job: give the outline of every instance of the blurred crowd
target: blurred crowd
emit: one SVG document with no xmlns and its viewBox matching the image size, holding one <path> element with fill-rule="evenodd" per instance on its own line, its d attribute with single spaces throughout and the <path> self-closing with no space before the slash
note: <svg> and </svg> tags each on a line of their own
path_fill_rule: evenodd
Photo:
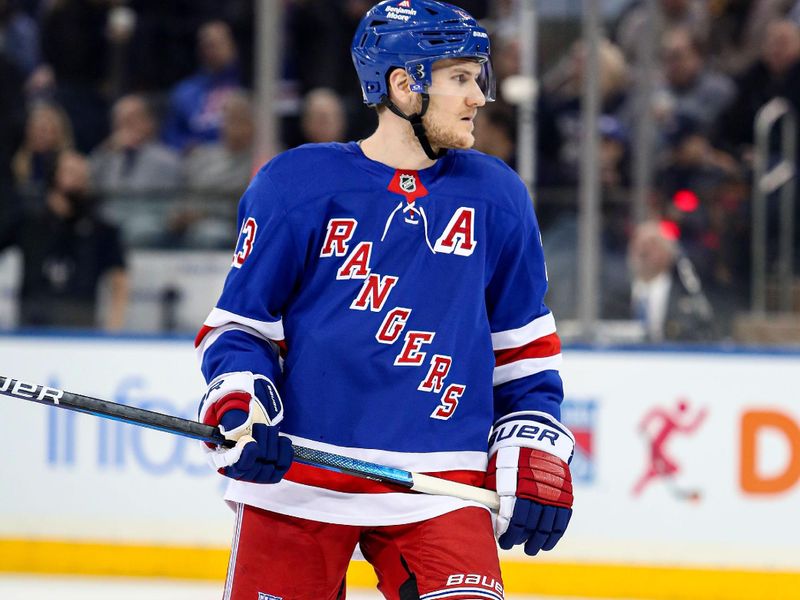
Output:
<svg viewBox="0 0 800 600">
<path fill-rule="evenodd" d="M 642 318 L 649 340 L 705 341 L 732 335 L 736 315 L 749 308 L 751 271 L 751 203 L 754 161 L 754 123 L 758 110 L 774 97 L 784 97 L 795 110 L 800 106 L 800 4 L 774 0 L 728 1 L 657 0 L 655 19 L 648 22 L 648 6 L 643 2 L 631 3 L 610 25 L 600 48 L 600 175 L 603 199 L 603 293 L 601 314 L 607 318 Z M 539 148 L 541 218 L 543 227 L 566 237 L 567 241 L 554 240 L 549 258 L 569 271 L 575 259 L 575 205 L 546 187 L 574 184 L 578 172 L 581 137 L 580 106 L 586 52 L 579 39 L 542 76 L 539 119 L 551 122 L 547 148 Z M 652 186 L 647 193 L 645 223 L 636 224 L 632 212 L 632 167 L 637 127 L 646 119 L 654 129 Z M 555 306 L 574 310 L 574 286 L 558 284 L 554 275 L 551 286 L 559 292 Z M 648 63 L 643 53 L 651 36 L 655 36 L 655 56 Z M 781 149 L 779 142 L 772 145 L 766 162 L 776 161 Z M 642 104 L 640 90 L 647 80 L 653 88 Z"/>
<path fill-rule="evenodd" d="M 20 322 L 23 326 L 96 324 L 94 297 L 101 282 L 110 280 L 112 307 L 101 326 L 122 328 L 127 294 L 126 251 L 134 247 L 229 249 L 233 242 L 236 202 L 262 157 L 255 156 L 253 93 L 254 0 L 0 0 L 0 250 L 16 245 L 24 256 Z M 654 20 L 646 1 L 631 0 L 606 19 L 598 72 L 601 102 L 599 164 L 602 193 L 602 318 L 639 321 L 645 340 L 709 341 L 732 336 L 735 315 L 749 308 L 751 212 L 755 155 L 753 126 L 757 111 L 774 97 L 785 98 L 793 110 L 800 108 L 800 0 L 656 0 Z M 535 201 L 543 232 L 551 277 L 550 305 L 562 319 L 576 316 L 577 200 L 581 142 L 581 101 L 587 52 L 580 38 L 580 13 L 569 19 L 540 24 Z M 275 105 L 280 117 L 280 143 L 286 148 L 308 142 L 344 141 L 367 136 L 376 124 L 374 112 L 364 107 L 349 55 L 352 32 L 373 0 L 282 0 L 285 11 L 282 72 Z M 499 101 L 485 107 L 476 121 L 476 148 L 517 166 L 516 109 L 508 78 L 519 73 L 522 33 L 516 0 L 451 0 L 481 20 L 491 32 Z M 634 218 L 632 195 L 635 143 L 643 118 L 652 126 L 653 173 L 644 214 Z M 766 160 L 775 162 L 782 148 L 776 134 Z M 640 92 L 647 81 L 652 93 L 642 101 Z M 656 53 L 648 60 L 646 40 Z"/>
</svg>

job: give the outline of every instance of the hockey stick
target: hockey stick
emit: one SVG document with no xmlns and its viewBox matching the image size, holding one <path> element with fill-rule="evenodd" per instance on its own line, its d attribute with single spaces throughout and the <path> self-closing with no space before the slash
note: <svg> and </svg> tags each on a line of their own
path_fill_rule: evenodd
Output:
<svg viewBox="0 0 800 600">
<path fill-rule="evenodd" d="M 11 397 L 128 423 L 227 447 L 235 446 L 235 442 L 225 438 L 218 428 L 194 421 L 69 392 L 55 388 L 35 384 L 0 376 L 0 394 Z M 451 496 L 480 503 L 495 511 L 499 510 L 499 500 L 497 494 L 490 490 L 377 464 L 302 446 L 293 445 L 295 458 L 298 462 L 380 482 L 397 485 L 412 491 L 428 494 Z"/>
</svg>

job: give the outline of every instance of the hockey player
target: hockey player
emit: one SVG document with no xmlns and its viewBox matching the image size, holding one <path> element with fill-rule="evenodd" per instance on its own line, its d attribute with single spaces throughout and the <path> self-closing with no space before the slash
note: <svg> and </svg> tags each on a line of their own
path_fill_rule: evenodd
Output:
<svg viewBox="0 0 800 600">
<path fill-rule="evenodd" d="M 474 116 L 494 94 L 487 33 L 471 16 L 458 8 L 430 0 L 391 0 L 377 4 L 365 15 L 353 39 L 352 54 L 367 104 L 377 107 L 380 122 L 374 134 L 360 142 L 305 145 L 281 154 L 261 169 L 240 201 L 240 235 L 221 297 L 198 335 L 197 346 L 208 387 L 199 417 L 235 436 L 253 428 L 233 449 L 211 451 L 211 461 L 230 481 L 225 498 L 238 507 L 225 599 L 331 600 L 344 597 L 345 572 L 356 544 L 377 572 L 380 590 L 388 599 L 504 598 L 495 535 L 503 549 L 521 543 L 529 555 L 555 547 L 571 517 L 572 485 L 568 464 L 575 444 L 571 433 L 559 422 L 562 385 L 558 371 L 561 355 L 553 317 L 543 302 L 547 283 L 538 227 L 525 186 L 503 162 L 471 150 Z M 305 446 L 497 490 L 502 502 L 497 516 L 475 503 L 449 497 L 409 493 L 381 484 L 292 462 L 291 440 Z"/>
</svg>

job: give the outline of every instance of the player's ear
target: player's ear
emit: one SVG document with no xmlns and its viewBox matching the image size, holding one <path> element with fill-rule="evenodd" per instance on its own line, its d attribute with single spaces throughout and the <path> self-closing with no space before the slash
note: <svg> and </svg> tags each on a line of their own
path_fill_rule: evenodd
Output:
<svg viewBox="0 0 800 600">
<path fill-rule="evenodd" d="M 410 86 L 411 80 L 405 69 L 399 68 L 394 68 L 387 77 L 388 88 L 391 100 L 403 111 L 412 105 L 415 93 L 410 91 Z"/>
</svg>

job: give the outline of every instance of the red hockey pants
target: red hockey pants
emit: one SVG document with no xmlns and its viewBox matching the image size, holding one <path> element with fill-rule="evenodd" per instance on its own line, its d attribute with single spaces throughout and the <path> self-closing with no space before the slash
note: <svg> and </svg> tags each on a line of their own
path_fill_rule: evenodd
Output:
<svg viewBox="0 0 800 600">
<path fill-rule="evenodd" d="M 465 508 L 420 522 L 391 526 L 354 526 L 323 523 L 279 514 L 244 505 L 239 505 L 224 600 L 339 600 L 345 598 L 345 574 L 356 544 L 360 544 L 363 555 L 374 568 L 378 578 L 378 588 L 389 600 L 459 600 L 474 599 L 503 600 L 503 590 L 496 545 L 489 513 L 481 508 Z"/>
</svg>

